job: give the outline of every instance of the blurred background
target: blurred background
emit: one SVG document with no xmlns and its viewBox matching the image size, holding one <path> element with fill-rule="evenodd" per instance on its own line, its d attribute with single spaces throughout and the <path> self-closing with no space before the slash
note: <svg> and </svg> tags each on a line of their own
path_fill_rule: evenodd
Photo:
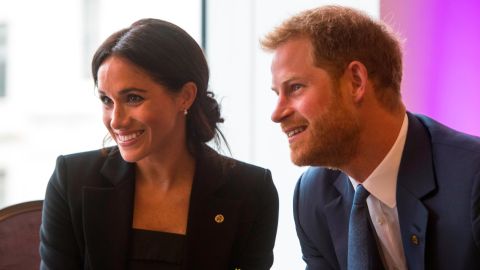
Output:
<svg viewBox="0 0 480 270">
<path fill-rule="evenodd" d="M 140 18 L 153 17 L 170 21 L 185 29 L 204 47 L 211 69 L 210 87 L 220 101 L 226 122 L 221 127 L 230 145 L 231 155 L 235 158 L 269 168 L 280 195 L 280 217 L 273 269 L 303 269 L 304 265 L 294 227 L 291 204 L 294 186 L 303 169 L 290 164 L 287 141 L 279 127 L 269 120 L 277 98 L 270 89 L 270 65 L 271 55 L 262 51 L 258 42 L 261 37 L 284 19 L 304 9 L 327 4 L 338 4 L 357 8 L 385 21 L 398 33 L 403 41 L 404 57 L 403 97 L 409 111 L 428 115 L 457 130 L 480 136 L 480 73 L 477 66 L 480 61 L 480 2 L 464 0 L 453 1 L 445 0 L 402 1 L 386 0 L 317 1 L 301 0 L 186 0 L 166 1 L 144 0 L 0 0 L 0 208 L 23 201 L 43 199 L 46 185 L 55 165 L 57 155 L 101 148 L 106 131 L 102 124 L 100 103 L 96 97 L 90 73 L 90 61 L 95 50 L 108 35 Z"/>
</svg>

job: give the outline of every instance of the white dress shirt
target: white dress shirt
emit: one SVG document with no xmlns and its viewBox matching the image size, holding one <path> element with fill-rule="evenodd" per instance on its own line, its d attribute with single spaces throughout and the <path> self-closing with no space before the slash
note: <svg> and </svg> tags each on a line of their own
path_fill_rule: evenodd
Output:
<svg viewBox="0 0 480 270">
<path fill-rule="evenodd" d="M 402 155 L 406 139 L 408 124 L 408 118 L 406 114 L 401 129 L 394 144 L 382 161 L 362 184 L 371 194 L 367 199 L 367 203 L 371 219 L 374 225 L 382 258 L 386 269 L 407 269 L 405 257 L 402 242 L 396 200 L 396 187 L 399 168 Z M 349 176 L 350 181 L 355 189 L 359 183 L 354 179 Z"/>
</svg>

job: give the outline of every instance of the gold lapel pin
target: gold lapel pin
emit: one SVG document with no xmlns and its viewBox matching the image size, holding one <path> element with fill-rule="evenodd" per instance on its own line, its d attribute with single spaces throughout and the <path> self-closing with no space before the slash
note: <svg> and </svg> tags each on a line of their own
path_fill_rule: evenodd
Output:
<svg viewBox="0 0 480 270">
<path fill-rule="evenodd" d="M 217 214 L 214 219 L 216 223 L 223 223 L 224 221 L 224 216 L 221 214 Z"/>
<path fill-rule="evenodd" d="M 418 236 L 414 234 L 412 234 L 410 240 L 412 244 L 418 246 L 420 242 L 420 241 Z"/>
</svg>

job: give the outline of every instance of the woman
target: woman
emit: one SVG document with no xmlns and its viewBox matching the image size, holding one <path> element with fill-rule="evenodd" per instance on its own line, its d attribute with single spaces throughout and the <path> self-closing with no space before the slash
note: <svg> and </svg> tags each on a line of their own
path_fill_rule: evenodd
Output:
<svg viewBox="0 0 480 270">
<path fill-rule="evenodd" d="M 208 141 L 219 138 L 218 123 L 223 122 L 218 105 L 208 87 L 208 67 L 201 48 L 184 30 L 170 23 L 154 19 L 143 19 L 112 35 L 99 47 L 92 60 L 92 73 L 103 107 L 103 121 L 117 147 L 59 157 L 53 174 L 48 185 L 44 203 L 40 251 L 43 269 L 269 269 L 273 261 L 273 250 L 278 218 L 278 196 L 268 170 L 234 160 L 220 155 L 206 145 Z"/>
</svg>

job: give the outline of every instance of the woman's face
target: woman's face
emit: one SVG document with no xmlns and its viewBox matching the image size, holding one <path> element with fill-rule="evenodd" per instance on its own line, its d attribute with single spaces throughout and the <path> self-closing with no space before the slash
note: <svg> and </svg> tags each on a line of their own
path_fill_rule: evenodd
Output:
<svg viewBox="0 0 480 270">
<path fill-rule="evenodd" d="M 171 93 L 164 86 L 157 83 L 144 71 L 124 58 L 116 56 L 111 56 L 104 61 L 98 71 L 98 90 L 100 99 L 103 104 L 103 121 L 111 136 L 116 142 L 124 160 L 128 162 L 137 162 L 147 158 L 169 155 L 180 149 L 185 149 L 186 142 L 185 133 L 185 119 L 184 110 L 188 108 L 191 103 L 186 102 L 184 95 Z"/>
</svg>

